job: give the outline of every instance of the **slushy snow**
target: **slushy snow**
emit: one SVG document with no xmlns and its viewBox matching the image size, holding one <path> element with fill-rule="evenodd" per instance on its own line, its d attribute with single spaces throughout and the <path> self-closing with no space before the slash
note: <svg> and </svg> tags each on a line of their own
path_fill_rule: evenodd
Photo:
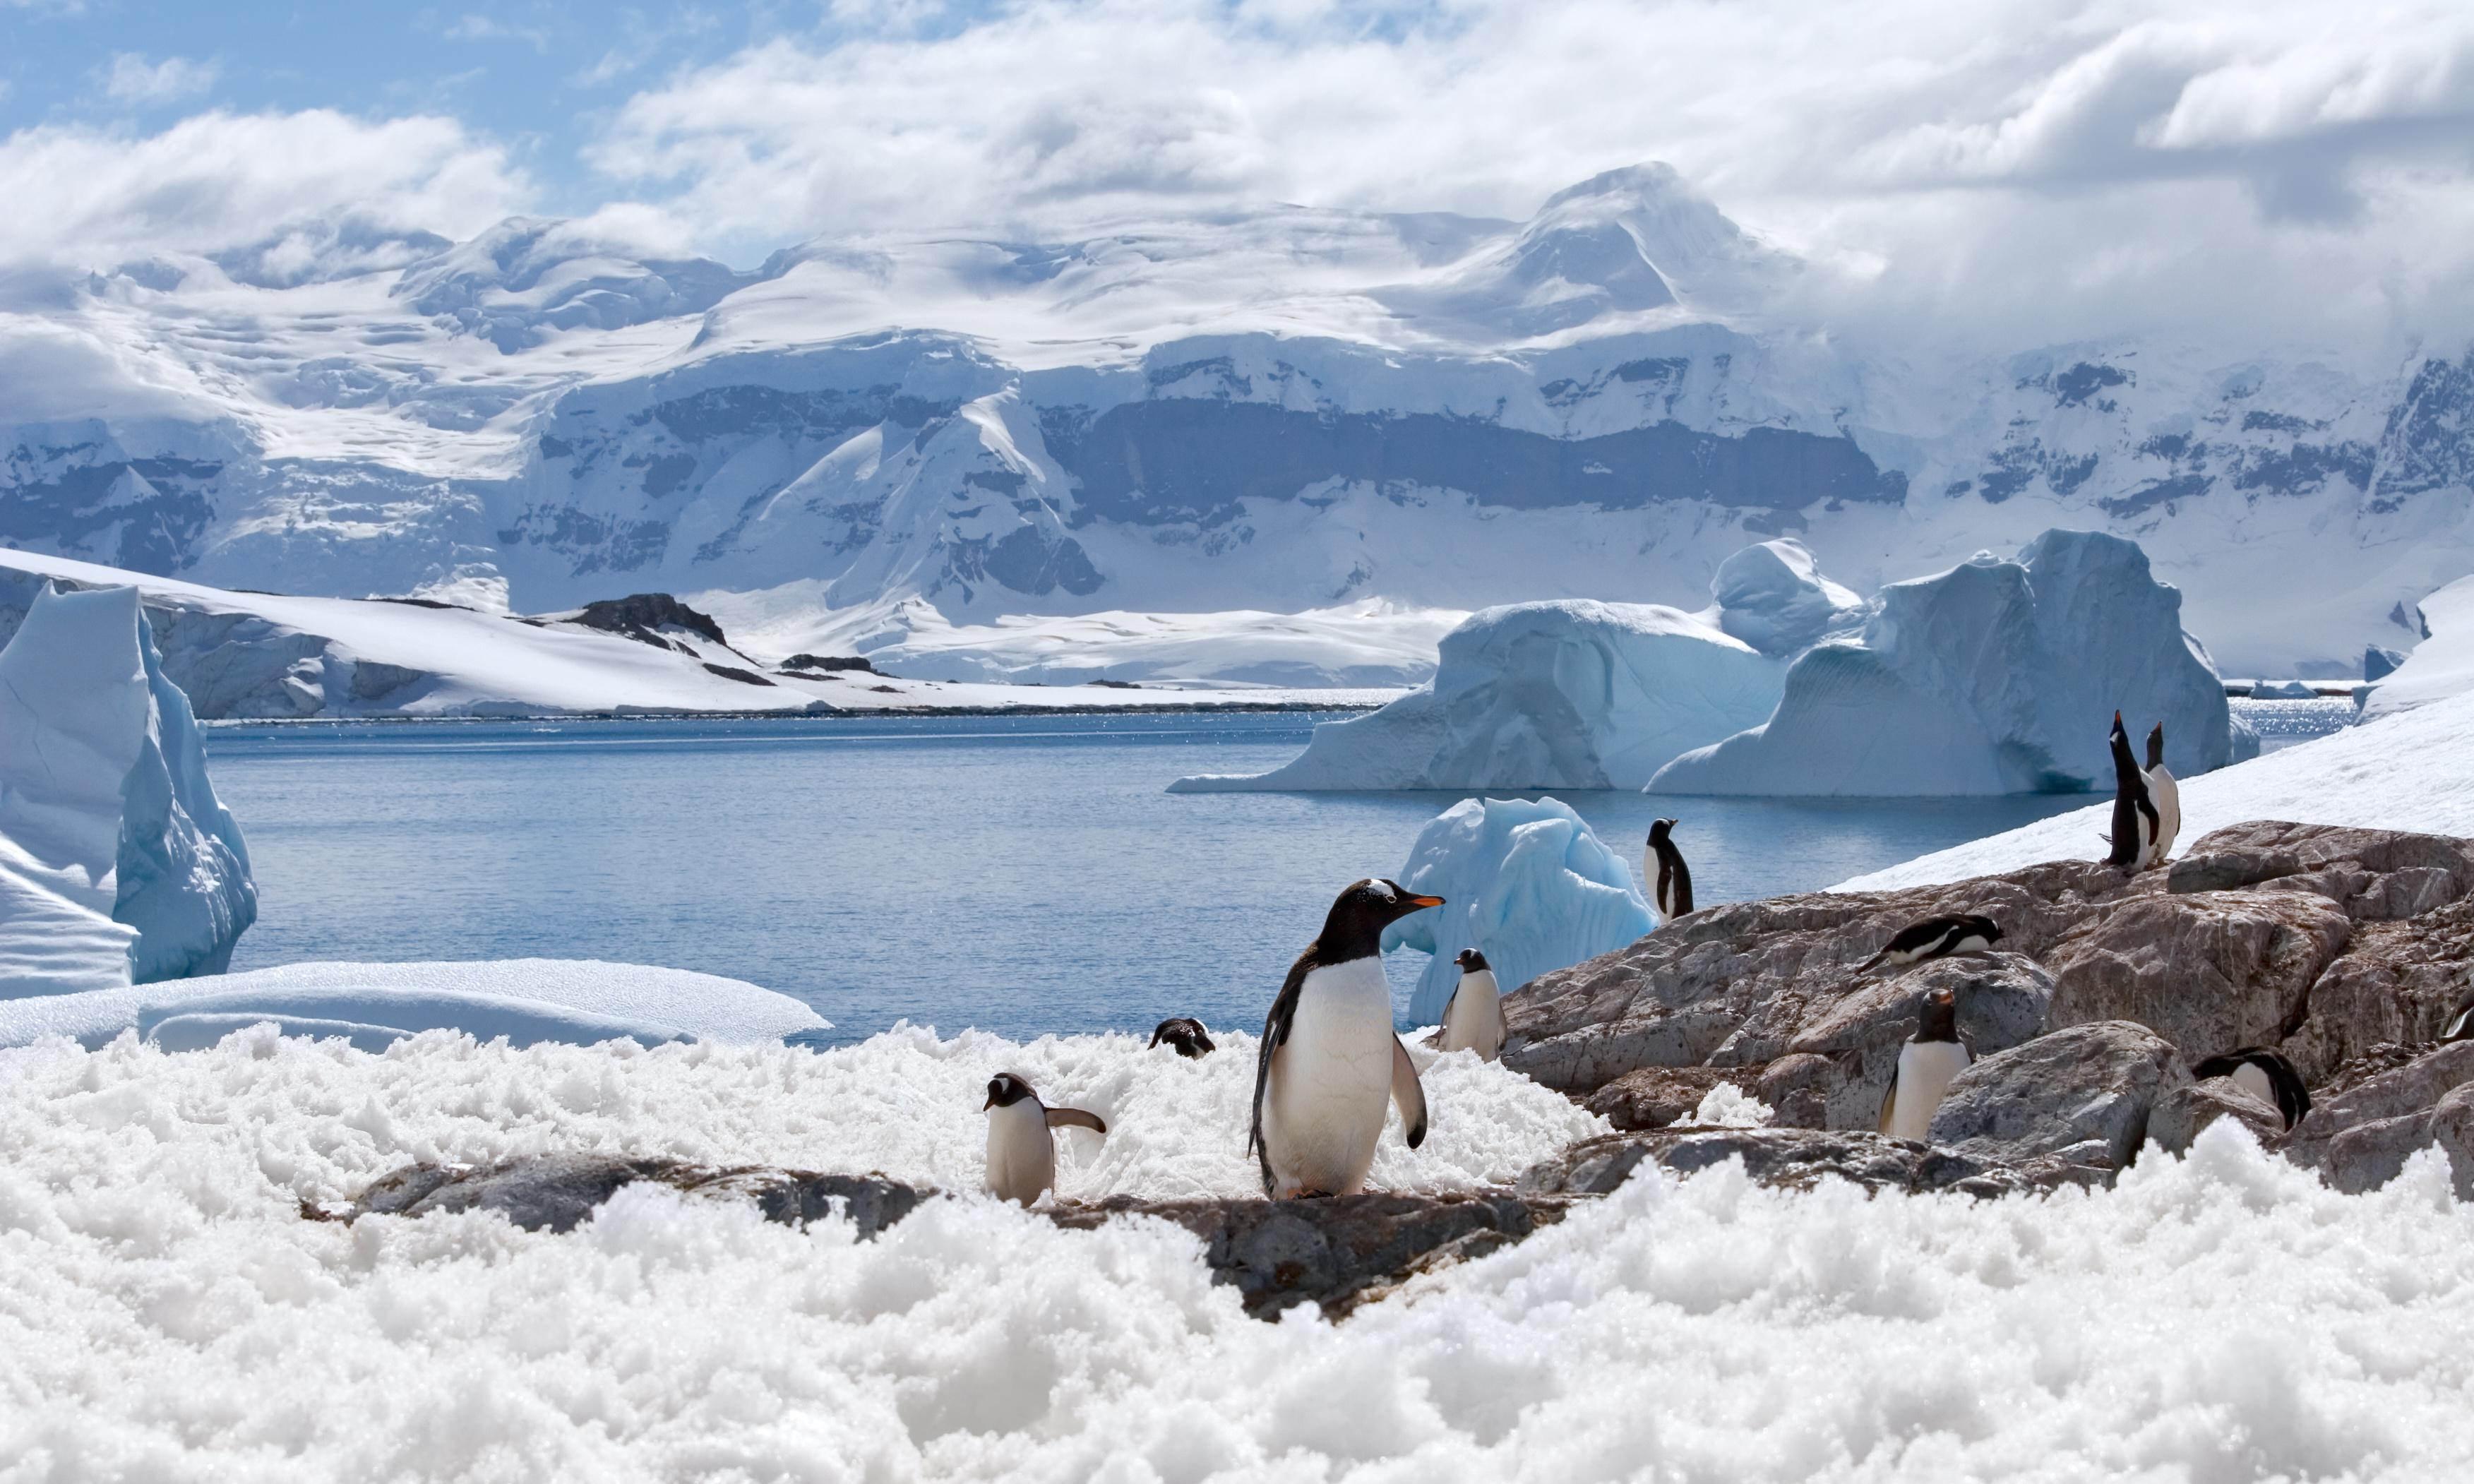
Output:
<svg viewBox="0 0 2474 1484">
<path fill-rule="evenodd" d="M 1203 775 L 1177 780 L 1176 791 L 1637 788 L 1677 753 L 1752 724 L 1770 713 L 1784 667 L 1704 618 L 1662 606 L 1567 600 L 1513 604 L 1480 611 L 1442 638 L 1436 672 L 1429 684 L 1367 716 L 1319 725 L 1304 754 L 1261 776 Z"/>
<path fill-rule="evenodd" d="M 1413 997 L 1408 1018 L 1420 1025 L 1439 1021 L 1462 972 L 1454 961 L 1461 950 L 1473 946 L 1483 951 L 1507 993 L 1538 976 L 1628 945 L 1652 930 L 1653 916 L 1625 859 L 1599 840 L 1579 815 L 1559 800 L 1467 799 L 1440 815 L 1421 830 L 1396 880 L 1416 893 L 1443 896 L 1446 905 L 1412 913 L 1385 929 L 1384 949 L 1406 947 L 1431 954 Z"/>
<path fill-rule="evenodd" d="M 157 985 L 0 1002 L 0 1047 L 29 1044 L 45 1036 L 66 1036 L 93 1048 L 132 1030 L 171 1050 L 212 1044 L 233 1030 L 266 1021 L 303 1036 L 341 1035 L 371 1051 L 419 1031 L 451 1028 L 484 1040 L 504 1035 L 521 1047 L 540 1040 L 588 1044 L 623 1036 L 650 1043 L 687 1038 L 729 1042 L 771 1041 L 830 1026 L 802 1001 L 739 980 L 690 971 L 604 961 L 528 959 L 433 962 L 313 962 Z"/>
<path fill-rule="evenodd" d="M 991 1070 L 1025 1063 L 1035 1083 L 1110 1117 L 1109 1156 L 1199 1177 L 1102 1176 L 1090 1134 L 1061 1138 L 1065 1194 L 1245 1183 L 1240 1086 L 1251 1073 L 1246 1038 L 1198 1064 L 1115 1037 L 1014 1045 L 896 1034 L 822 1056 L 788 1047 L 491 1047 L 431 1034 L 381 1056 L 262 1035 L 179 1057 L 127 1042 L 0 1053 L 1 1474 L 45 1477 L 778 1479 L 1614 1479 L 2465 1477 L 2473 1469 L 2474 1209 L 2452 1199 L 2444 1161 L 2425 1153 L 2381 1193 L 2337 1196 L 2219 1122 L 2184 1160 L 2150 1153 L 2113 1192 L 2005 1200 L 1755 1188 L 1733 1164 L 1681 1181 L 1652 1169 L 1508 1251 L 1443 1271 L 1335 1326 L 1307 1311 L 1263 1325 L 1209 1278 L 1197 1238 L 1147 1217 L 1074 1232 L 974 1194 L 932 1204 L 868 1243 L 840 1221 L 772 1227 L 745 1204 L 631 1188 L 569 1235 L 520 1232 L 493 1214 L 306 1222 L 301 1203 L 343 1200 L 400 1161 L 588 1149 L 924 1176 L 967 1192 L 980 1156 L 979 1089 Z M 1566 1137 L 1577 1109 L 1466 1055 L 1428 1066 L 1436 1136 L 1405 1162 L 1389 1132 L 1379 1181 L 1406 1168 L 1501 1171 Z M 1498 1129 L 1499 1155 L 1467 1166 L 1440 1144 L 1478 1123 Z"/>
<path fill-rule="evenodd" d="M 2186 853 L 2199 838 L 2216 829 L 2259 818 L 2474 837 L 2474 693 L 2379 718 L 2194 779 L 2178 780 L 2182 824 L 2176 849 Z M 2060 815 L 1849 880 L 1832 890 L 1877 890 L 1953 881 L 2058 859 L 2103 859 L 2110 802 Z"/>
<path fill-rule="evenodd" d="M 200 733 L 183 693 L 163 676 L 135 590 L 125 588 L 65 594 L 44 587 L 0 656 L 0 1002 L 18 996 L 101 990 L 221 969 L 256 911 L 242 834 L 207 780 Z"/>
<path fill-rule="evenodd" d="M 2235 760 L 2237 738 L 2219 678 L 2201 648 L 2180 626 L 2180 594 L 2152 578 L 2147 557 L 2133 542 L 2097 533 L 2050 529 L 2007 562 L 1985 554 L 1946 572 L 1885 587 L 1859 639 L 1823 643 L 1793 663 L 1775 715 L 1759 726 L 1677 758 L 1660 770 L 1650 787 L 1660 793 L 1901 796 L 2070 791 L 2109 786 L 2108 725 L 2118 708 L 2137 737 L 2161 720 L 2171 767 L 2186 780 Z"/>
</svg>

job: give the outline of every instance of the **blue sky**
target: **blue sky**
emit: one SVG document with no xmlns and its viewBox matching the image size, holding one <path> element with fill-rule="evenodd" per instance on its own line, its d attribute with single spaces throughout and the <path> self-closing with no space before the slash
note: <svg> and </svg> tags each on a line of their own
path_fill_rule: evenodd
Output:
<svg viewBox="0 0 2474 1484">
<path fill-rule="evenodd" d="M 940 231 L 1054 236 L 1276 203 L 1523 217 L 1561 186 L 1622 164 L 1666 159 L 1736 219 L 1866 285 L 1880 313 L 1933 312 L 2045 336 L 2188 316 L 2456 326 L 2474 304 L 2474 8 L 2457 0 L 2013 0 L 1988 8 L 1918 0 L 843 0 L 712 6 L 138 4 L 124 0 L 0 0 L 0 284 L 174 253 L 354 230 L 469 235 L 509 212 L 567 214 L 617 246 L 754 260 L 808 236 L 884 240 Z"/>
</svg>

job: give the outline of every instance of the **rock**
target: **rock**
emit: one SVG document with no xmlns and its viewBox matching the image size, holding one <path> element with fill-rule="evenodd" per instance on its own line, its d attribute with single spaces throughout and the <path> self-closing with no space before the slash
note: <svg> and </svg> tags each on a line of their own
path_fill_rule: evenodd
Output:
<svg viewBox="0 0 2474 1484">
<path fill-rule="evenodd" d="M 690 607 L 667 593 L 649 593 L 592 602 L 571 617 L 571 621 L 664 648 L 687 648 L 661 637 L 660 631 L 667 627 L 682 628 L 718 645 L 728 644 L 719 625 L 713 618 Z"/>
<path fill-rule="evenodd" d="M 1908 1191 L 1951 1190 L 1989 1196 L 2104 1181 L 2111 1170 L 2093 1163 L 2053 1158 L 2009 1163 L 1964 1152 L 1910 1143 L 1865 1131 L 1769 1128 L 1757 1130 L 1679 1130 L 1604 1135 L 1583 1140 L 1525 1172 L 1516 1189 L 1529 1199 L 1602 1195 L 1613 1191 L 1646 1162 L 1687 1176 L 1740 1158 L 1749 1178 L 1761 1184 L 1805 1190 L 1831 1177 L 1871 1189 Z"/>
<path fill-rule="evenodd" d="M 1830 1128 L 1829 1102 L 1831 1089 L 1842 1080 L 1839 1065 L 1824 1055 L 1805 1054 L 1784 1056 L 1763 1068 L 1752 1091 L 1774 1110 L 1774 1127 L 1816 1129 Z"/>
<path fill-rule="evenodd" d="M 2404 663 L 2406 656 L 2402 651 L 2376 645 L 2366 645 L 2363 662 L 2363 679 L 2366 682 L 2375 682 L 2385 678 Z"/>
<path fill-rule="evenodd" d="M 2446 887 L 2398 891 L 2373 883 L 2369 894 L 2376 900 L 2352 915 L 2379 920 L 2381 914 L 2369 909 L 2391 902 L 2399 894 L 2411 899 L 2437 888 L 2438 900 L 2413 911 L 2420 912 L 2474 891 L 2474 842 L 2438 835 L 2272 821 L 2252 821 L 2217 831 L 2193 843 L 2191 855 L 2238 852 L 2268 857 L 2291 856 L 2307 874 L 2336 870 L 2346 874 L 2327 880 L 2333 883 L 2409 873 L 2411 882 L 2426 882 L 2433 871 L 2446 876 Z M 2387 915 L 2410 915 L 2413 912 L 2390 912 Z M 2365 894 L 2358 884 L 2355 895 Z"/>
<path fill-rule="evenodd" d="M 768 1220 L 797 1223 L 837 1212 L 855 1221 L 862 1237 L 871 1237 L 910 1214 L 926 1193 L 887 1178 L 808 1174 L 759 1167 L 711 1168 L 660 1158 L 629 1159 L 605 1156 L 545 1156 L 480 1166 L 418 1164 L 383 1177 L 360 1195 L 352 1213 L 417 1217 L 434 1212 L 497 1211 L 523 1229 L 568 1232 L 624 1185 L 646 1180 L 694 1194 L 754 1198 Z"/>
<path fill-rule="evenodd" d="M 2286 1133 L 2280 1112 L 2236 1086 L 2228 1078 L 2216 1078 L 2174 1085 L 2157 1098 L 2148 1116 L 2147 1137 L 2170 1153 L 2184 1154 L 2201 1130 L 2220 1118 L 2229 1118 L 2245 1127 L 2262 1145 L 2273 1148 L 2282 1143 Z"/>
<path fill-rule="evenodd" d="M 2232 890 L 2300 873 L 2306 868 L 2299 858 L 2289 853 L 2262 850 L 2229 848 L 2203 853 L 2187 853 L 2168 867 L 2168 891 L 2178 893 Z"/>
<path fill-rule="evenodd" d="M 1647 1131 L 1688 1120 L 1710 1090 L 1723 1082 L 1733 1082 L 1752 1091 L 1761 1069 L 1728 1067 L 1644 1067 L 1607 1083 L 1589 1098 L 1584 1106 L 1621 1131 Z"/>
<path fill-rule="evenodd" d="M 1824 1056 L 1831 1069 L 1822 1087 L 1823 1128 L 1862 1130 L 1875 1128 L 1904 1047 L 1915 1033 L 1924 998 L 1946 987 L 1955 995 L 1959 1034 L 1975 1057 L 1986 1056 L 2021 1044 L 2043 1031 L 2052 993 L 2053 978 L 2030 959 L 2007 953 L 1939 961 L 1871 981 L 1832 1002 L 1809 1008 L 1786 1053 Z M 1724 1064 L 1754 1033 L 1757 1017 L 1712 1058 Z"/>
<path fill-rule="evenodd" d="M 1976 1062 L 1954 1080 L 1930 1127 L 1930 1142 L 1981 1159 L 2013 1162 L 2062 1153 L 2095 1140 L 2107 1166 L 2117 1169 L 2129 1163 L 2147 1138 L 2151 1112 L 2158 1099 L 2192 1081 L 2174 1047 L 2146 1026 L 2123 1021 L 2103 1021 L 2063 1029 Z"/>
<path fill-rule="evenodd" d="M 803 652 L 789 657 L 784 664 L 784 669 L 794 670 L 802 669 L 828 672 L 853 671 L 876 674 L 884 674 L 867 658 L 857 656 L 821 656 Z"/>
<path fill-rule="evenodd" d="M 2347 941 L 2352 924 L 2341 908 L 2309 891 L 2261 891 L 2136 896 L 2093 914 L 2042 957 L 2054 975 L 2050 1023 L 2056 1028 L 2108 1021 L 2136 1021 L 2199 1058 L 2248 1045 L 2277 1045 L 2300 1026 L 2311 985 Z"/>
<path fill-rule="evenodd" d="M 2395 1177 L 2414 1151 L 2437 1145 L 2449 1151 L 2461 1194 L 2474 1194 L 2466 1182 L 2474 1174 L 2474 1146 L 2467 1145 L 2467 1103 L 2474 1093 L 2458 1094 L 2474 1084 L 2474 1042 L 2456 1042 L 2438 1047 L 2398 1066 L 2373 1074 L 2349 1086 L 2324 1094 L 2292 1133 L 2288 1152 L 2296 1161 L 2316 1169 L 2334 1188 L 2351 1193 L 2376 1188 Z"/>
<path fill-rule="evenodd" d="M 2328 965 L 2310 988 L 2306 1020 L 2280 1047 L 2312 1086 L 2333 1080 L 2342 1064 L 2380 1046 L 2436 1041 L 2453 1011 L 2474 988 L 2474 897 L 2452 902 L 2411 920 L 2364 922 L 2355 929 L 2344 953 Z"/>
</svg>

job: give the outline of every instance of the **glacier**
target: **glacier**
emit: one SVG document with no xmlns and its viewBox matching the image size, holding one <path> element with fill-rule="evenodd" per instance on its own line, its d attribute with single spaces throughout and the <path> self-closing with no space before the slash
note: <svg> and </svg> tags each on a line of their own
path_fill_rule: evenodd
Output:
<svg viewBox="0 0 2474 1484">
<path fill-rule="evenodd" d="M 2421 636 L 2398 665 L 2375 679 L 2363 702 L 2365 715 L 2386 715 L 2474 690 L 2474 577 L 2463 577 L 2423 597 L 2414 607 L 2414 625 Z"/>
<path fill-rule="evenodd" d="M 2101 532 L 2045 531 L 2009 561 L 1984 554 L 1940 574 L 1889 585 L 1858 637 L 1825 642 L 1803 654 L 1788 670 L 1775 715 L 1758 726 L 1675 758 L 1658 771 L 1649 788 L 1660 793 L 1901 796 L 2082 791 L 2107 780 L 2106 723 L 2117 709 L 2140 731 L 2163 722 L 2169 762 L 2178 777 L 2192 778 L 2256 751 L 2256 739 L 2232 720 L 2219 678 L 2202 647 L 2182 628 L 2180 593 L 2154 579 L 2145 553 L 2132 542 Z"/>
<path fill-rule="evenodd" d="M 1775 705 L 1786 666 L 1778 651 L 1854 606 L 1854 595 L 1818 577 L 1807 552 L 1792 542 L 1772 542 L 1738 554 L 1723 566 L 1719 605 L 1696 614 L 1662 605 L 1555 600 L 1503 605 L 1476 613 L 1442 637 L 1432 680 L 1370 715 L 1318 725 L 1306 750 L 1286 766 L 1260 775 L 1197 775 L 1176 781 L 1173 791 L 1638 788 L 1677 754 L 1759 721 Z M 1766 652 L 1736 634 L 1738 628 L 1775 647 Z"/>
<path fill-rule="evenodd" d="M 1468 946 L 1482 950 L 1508 993 L 1541 974 L 1625 947 L 1652 930 L 1653 915 L 1625 858 L 1601 842 L 1579 815 L 1558 799 L 1464 799 L 1423 827 L 1395 879 L 1412 891 L 1444 897 L 1445 906 L 1412 914 L 1385 928 L 1384 950 L 1406 948 L 1430 954 L 1407 1010 L 1413 1024 L 1438 1023 L 1461 974 L 1455 957 Z"/>
<path fill-rule="evenodd" d="M 0 653 L 0 999 L 117 987 L 222 970 L 239 935 L 255 919 L 256 898 L 242 833 L 207 779 L 202 735 L 183 693 L 165 677 L 135 591 L 127 587 L 63 594 L 46 585 Z"/>
</svg>

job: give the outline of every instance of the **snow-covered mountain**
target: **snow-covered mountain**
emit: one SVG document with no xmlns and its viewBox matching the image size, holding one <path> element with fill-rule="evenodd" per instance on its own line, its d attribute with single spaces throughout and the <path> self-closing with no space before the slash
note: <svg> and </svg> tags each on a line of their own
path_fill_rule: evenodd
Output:
<svg viewBox="0 0 2474 1484">
<path fill-rule="evenodd" d="M 1369 600 L 1439 611 L 1557 596 L 1696 603 L 1718 561 L 1755 539 L 1793 533 L 1833 572 L 1865 588 L 2066 525 L 2134 536 L 2187 596 L 2183 619 L 2235 672 L 2349 674 L 2367 644 L 2409 645 L 2414 600 L 2474 568 L 2474 351 L 2407 346 L 2380 362 L 2275 348 L 2106 341 L 1978 359 L 1928 344 L 1876 352 L 1802 316 L 1814 265 L 1737 226 L 1661 165 L 1613 171 L 1558 193 L 1528 222 L 1297 209 L 1111 228 L 1053 244 L 980 238 L 812 242 L 744 273 L 706 259 L 643 256 L 570 223 L 516 219 L 463 244 L 400 240 L 354 276 L 300 282 L 257 260 L 155 257 L 0 319 L 0 543 L 230 587 L 350 596 L 448 592 L 543 612 L 633 592 L 774 594 L 762 607 L 898 645 L 914 627 L 989 626 L 1004 617 L 1324 610 Z"/>
</svg>

